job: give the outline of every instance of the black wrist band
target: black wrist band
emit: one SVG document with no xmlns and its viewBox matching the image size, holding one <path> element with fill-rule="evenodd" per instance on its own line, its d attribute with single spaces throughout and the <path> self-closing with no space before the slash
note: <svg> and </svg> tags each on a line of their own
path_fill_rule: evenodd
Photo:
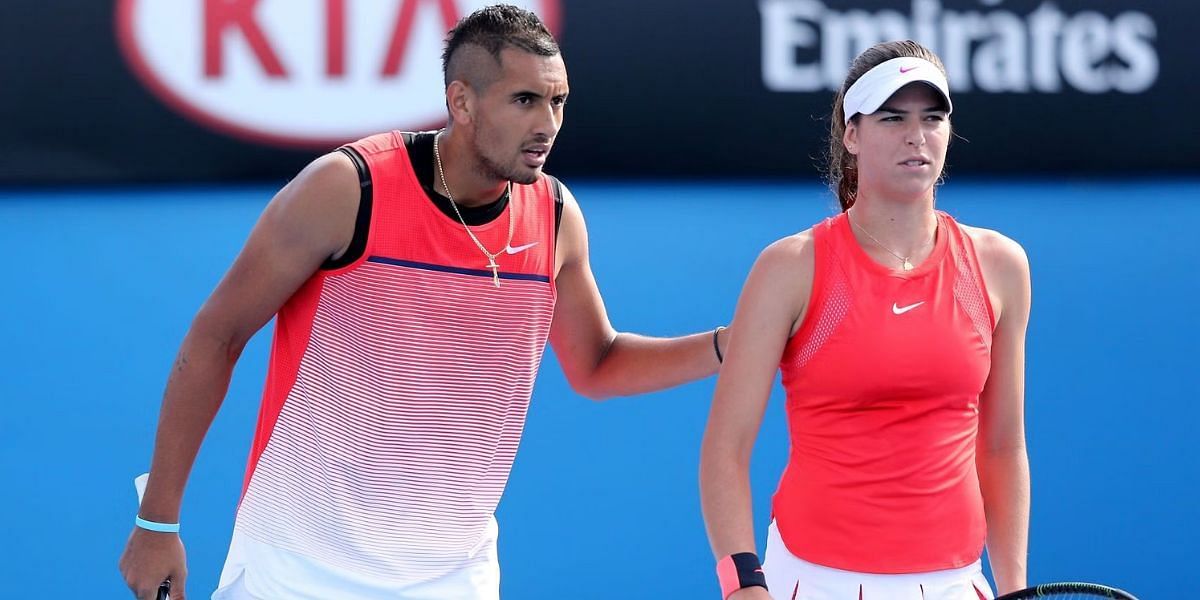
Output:
<svg viewBox="0 0 1200 600">
<path fill-rule="evenodd" d="M 719 335 L 720 331 L 727 328 L 724 326 L 719 326 L 714 329 L 713 336 L 713 344 L 715 353 L 719 363 L 723 363 L 723 357 L 722 353 L 720 349 L 719 340 Z"/>
<path fill-rule="evenodd" d="M 730 555 L 719 561 L 717 567 L 718 577 L 722 590 L 722 598 L 727 598 L 734 593 L 744 588 L 756 586 L 768 589 L 760 562 L 756 554 L 748 552 L 743 552 Z"/>
</svg>

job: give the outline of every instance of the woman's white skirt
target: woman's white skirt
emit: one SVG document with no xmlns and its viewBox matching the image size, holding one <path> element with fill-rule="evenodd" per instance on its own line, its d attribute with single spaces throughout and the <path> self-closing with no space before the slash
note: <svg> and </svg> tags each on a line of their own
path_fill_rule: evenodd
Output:
<svg viewBox="0 0 1200 600">
<path fill-rule="evenodd" d="M 988 583 L 982 572 L 980 560 L 961 568 L 910 574 L 877 574 L 852 572 L 818 565 L 793 556 L 785 546 L 774 522 L 769 527 L 763 571 L 773 600 L 992 600 L 994 596 Z"/>
</svg>

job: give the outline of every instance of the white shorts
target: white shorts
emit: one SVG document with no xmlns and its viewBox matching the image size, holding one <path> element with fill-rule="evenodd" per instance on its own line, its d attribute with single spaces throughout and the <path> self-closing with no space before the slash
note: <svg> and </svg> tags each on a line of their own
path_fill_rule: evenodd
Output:
<svg viewBox="0 0 1200 600">
<path fill-rule="evenodd" d="M 297 600 L 320 599 L 355 600 L 499 600 L 500 573 L 496 549 L 498 529 L 493 518 L 472 562 L 433 580 L 406 583 L 374 580 L 359 573 L 353 573 L 320 563 L 311 558 L 259 542 L 235 530 L 228 557 L 217 588 L 210 600 Z"/>
<path fill-rule="evenodd" d="M 785 546 L 774 522 L 769 526 L 763 571 L 773 600 L 981 600 L 992 600 L 994 596 L 978 561 L 965 567 L 931 572 L 904 574 L 873 574 L 840 570 L 811 563 L 792 555 Z"/>
</svg>

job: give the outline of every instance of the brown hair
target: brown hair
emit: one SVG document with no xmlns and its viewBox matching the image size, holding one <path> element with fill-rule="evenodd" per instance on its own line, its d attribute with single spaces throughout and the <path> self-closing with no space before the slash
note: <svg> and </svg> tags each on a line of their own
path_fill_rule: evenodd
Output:
<svg viewBox="0 0 1200 600">
<path fill-rule="evenodd" d="M 847 91 L 858 79 L 875 66 L 892 59 L 904 57 L 922 58 L 934 64 L 945 74 L 945 69 L 937 55 L 925 46 L 910 40 L 879 43 L 864 51 L 854 59 L 843 83 L 834 98 L 829 143 L 828 168 L 828 179 L 830 187 L 837 197 L 842 210 L 846 212 L 854 203 L 857 196 L 858 177 L 856 157 L 845 149 L 843 141 L 846 124 L 843 105 L 843 100 Z M 855 115 L 851 120 L 858 119 L 860 115 Z"/>
</svg>

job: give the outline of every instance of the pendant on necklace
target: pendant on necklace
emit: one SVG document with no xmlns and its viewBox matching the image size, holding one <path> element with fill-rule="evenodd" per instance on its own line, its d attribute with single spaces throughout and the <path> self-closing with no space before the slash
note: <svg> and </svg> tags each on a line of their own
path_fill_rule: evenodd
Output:
<svg viewBox="0 0 1200 600">
<path fill-rule="evenodd" d="M 904 258 L 903 261 L 902 269 L 905 271 L 910 271 L 914 268 L 910 261 L 909 262 L 908 258 Z"/>
<path fill-rule="evenodd" d="M 495 261 L 495 257 L 489 255 L 489 263 L 486 268 L 492 269 L 494 286 L 498 288 L 501 287 L 500 278 L 499 280 L 498 273 L 499 265 Z"/>
</svg>

